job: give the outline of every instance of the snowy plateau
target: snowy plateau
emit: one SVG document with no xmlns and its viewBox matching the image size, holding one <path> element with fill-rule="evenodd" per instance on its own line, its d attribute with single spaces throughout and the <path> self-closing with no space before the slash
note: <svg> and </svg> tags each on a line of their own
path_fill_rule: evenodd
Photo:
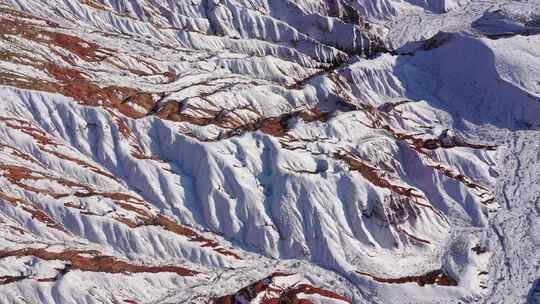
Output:
<svg viewBox="0 0 540 304">
<path fill-rule="evenodd" d="M 0 304 L 72 303 L 76 304 L 255 303 L 265 304 L 377 303 L 540 303 L 540 0 L 0 0 Z"/>
</svg>

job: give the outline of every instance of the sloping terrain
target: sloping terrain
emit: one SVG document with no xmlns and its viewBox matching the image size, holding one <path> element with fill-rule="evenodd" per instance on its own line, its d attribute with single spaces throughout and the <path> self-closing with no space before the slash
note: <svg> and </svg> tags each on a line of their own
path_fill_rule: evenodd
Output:
<svg viewBox="0 0 540 304">
<path fill-rule="evenodd" d="M 510 303 L 538 301 L 540 208 L 537 174 L 540 102 L 540 3 L 536 1 L 430 1 L 176 0 L 0 0 L 0 245 L 0 303 Z"/>
</svg>

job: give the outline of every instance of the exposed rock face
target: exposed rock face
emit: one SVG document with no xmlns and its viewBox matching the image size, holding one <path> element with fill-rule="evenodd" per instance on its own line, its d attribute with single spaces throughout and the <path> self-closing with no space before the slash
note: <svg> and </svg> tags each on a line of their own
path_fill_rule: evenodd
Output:
<svg viewBox="0 0 540 304">
<path fill-rule="evenodd" d="M 255 302 L 268 304 L 271 303 L 299 303 L 310 304 L 318 302 L 341 303 L 351 303 L 351 300 L 347 298 L 330 291 L 318 288 L 305 283 L 301 283 L 300 279 L 296 276 L 284 273 L 274 273 L 263 279 L 243 288 L 234 294 L 214 299 L 214 303 L 219 304 L 242 303 L 248 303 Z"/>
<path fill-rule="evenodd" d="M 500 193 L 499 154 L 514 136 L 538 127 L 540 62 L 523 56 L 538 57 L 535 14 L 520 18 L 531 4 L 506 4 L 503 17 L 481 9 L 476 1 L 218 0 L 0 0 L 0 244 L 0 303 L 374 303 L 487 301 L 496 294 L 492 276 L 501 274 L 488 266 L 492 253 L 498 261 L 509 258 L 492 239 L 502 240 L 505 234 L 493 228 L 494 215 L 510 208 L 506 192 Z M 500 36 L 497 32 L 509 19 L 527 29 Z M 441 20 L 463 21 L 463 28 L 449 30 Z M 424 22 L 433 26 L 408 33 Z M 512 51 L 503 40 L 511 38 Z"/>
</svg>

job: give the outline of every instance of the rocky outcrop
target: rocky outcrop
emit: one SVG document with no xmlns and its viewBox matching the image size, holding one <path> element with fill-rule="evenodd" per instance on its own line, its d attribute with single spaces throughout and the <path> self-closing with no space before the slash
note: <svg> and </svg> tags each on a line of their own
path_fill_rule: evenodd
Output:
<svg viewBox="0 0 540 304">
<path fill-rule="evenodd" d="M 243 288 L 234 294 L 216 298 L 213 303 L 218 304 L 225 304 L 246 302 L 266 304 L 273 303 L 303 303 L 307 304 L 314 303 L 309 298 L 313 296 L 314 301 L 330 301 L 340 303 L 352 303 L 350 299 L 330 291 L 312 286 L 304 283 L 296 282 L 292 285 L 288 285 L 287 280 L 291 278 L 292 274 L 280 273 L 274 273 L 263 279 Z"/>
</svg>

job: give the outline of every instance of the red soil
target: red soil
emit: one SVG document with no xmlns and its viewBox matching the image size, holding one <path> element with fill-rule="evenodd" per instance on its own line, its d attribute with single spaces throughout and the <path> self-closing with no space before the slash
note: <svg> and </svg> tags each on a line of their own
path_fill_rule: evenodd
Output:
<svg viewBox="0 0 540 304">
<path fill-rule="evenodd" d="M 13 256 L 17 257 L 34 256 L 47 261 L 56 260 L 68 261 L 70 264 L 70 269 L 77 269 L 82 271 L 114 273 L 161 273 L 166 272 L 175 273 L 180 276 L 192 276 L 198 274 L 198 272 L 177 266 L 159 266 L 141 265 L 133 264 L 123 261 L 111 256 L 106 256 L 97 251 L 85 251 L 69 250 L 61 252 L 52 252 L 39 248 L 27 248 L 23 249 L 10 251 L 5 250 L 0 251 L 0 259 Z M 69 270 L 59 270 L 57 271 L 65 273 Z"/>
<path fill-rule="evenodd" d="M 362 275 L 367 276 L 378 282 L 384 283 L 399 284 L 414 282 L 421 286 L 429 285 L 450 286 L 457 286 L 457 281 L 453 278 L 448 275 L 441 270 L 435 270 L 427 273 L 423 275 L 417 276 L 409 276 L 398 278 L 380 278 L 375 276 L 368 273 L 357 271 L 357 273 Z"/>
<path fill-rule="evenodd" d="M 352 303 L 350 299 L 328 290 L 315 287 L 308 284 L 302 284 L 292 287 L 284 287 L 284 288 L 272 285 L 275 277 L 292 275 L 291 274 L 279 273 L 275 273 L 263 279 L 243 288 L 234 294 L 214 299 L 214 304 L 234 304 L 236 298 L 241 298 L 248 301 L 252 300 L 262 293 L 264 294 L 260 303 L 263 304 L 279 304 L 283 303 L 306 304 L 311 304 L 311 301 L 298 298 L 299 294 L 316 294 L 328 298 L 340 300 L 346 303 Z"/>
</svg>

